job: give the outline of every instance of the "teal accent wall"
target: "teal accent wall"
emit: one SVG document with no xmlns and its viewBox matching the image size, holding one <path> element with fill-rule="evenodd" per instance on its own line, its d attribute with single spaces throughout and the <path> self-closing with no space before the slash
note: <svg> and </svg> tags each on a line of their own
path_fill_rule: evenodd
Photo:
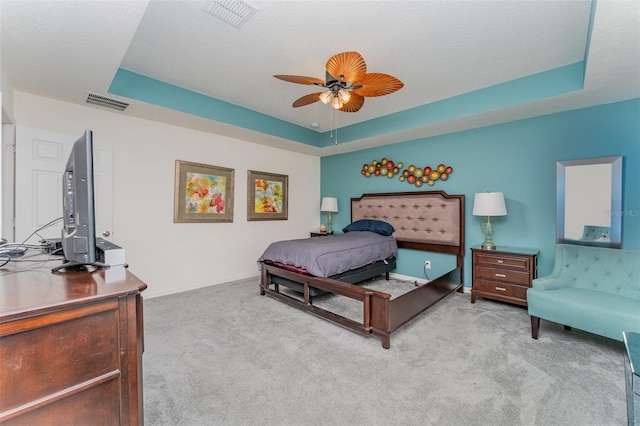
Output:
<svg viewBox="0 0 640 426">
<path fill-rule="evenodd" d="M 478 218 L 471 215 L 474 194 L 488 190 L 504 192 L 509 215 L 497 218 L 498 229 L 493 238 L 497 245 L 540 249 L 539 276 L 547 275 L 552 269 L 555 238 L 556 206 L 556 161 L 618 155 L 623 155 L 623 249 L 640 250 L 640 97 L 628 101 L 549 115 L 471 130 L 321 158 L 321 196 L 334 196 L 338 198 L 340 212 L 334 216 L 334 230 L 340 230 L 350 222 L 350 198 L 359 196 L 364 193 L 439 190 L 452 194 L 465 194 L 465 286 L 470 286 L 471 278 L 470 247 L 480 244 L 483 240 Z M 361 175 L 362 165 L 384 157 L 407 165 L 436 166 L 441 163 L 455 168 L 448 181 L 437 181 L 433 187 L 425 186 L 418 188 L 396 178 L 378 177 L 367 178 Z M 432 261 L 432 269 L 428 271 L 428 278 L 433 279 L 455 266 L 454 256 L 401 249 L 399 254 L 397 273 L 416 277 L 424 277 L 423 265 L 426 258 Z M 327 221 L 323 214 L 320 221 Z"/>
</svg>

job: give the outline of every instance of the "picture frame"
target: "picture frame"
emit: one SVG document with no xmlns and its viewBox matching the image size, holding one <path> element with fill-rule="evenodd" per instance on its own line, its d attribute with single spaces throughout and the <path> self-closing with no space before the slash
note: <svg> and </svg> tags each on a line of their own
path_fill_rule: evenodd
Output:
<svg viewBox="0 0 640 426">
<path fill-rule="evenodd" d="M 174 223 L 198 223 L 221 222 L 233 222 L 234 192 L 234 169 L 186 161 L 176 160 L 175 167 L 174 214 Z"/>
<path fill-rule="evenodd" d="M 288 175 L 248 170 L 247 175 L 247 221 L 276 220 L 288 220 Z"/>
</svg>

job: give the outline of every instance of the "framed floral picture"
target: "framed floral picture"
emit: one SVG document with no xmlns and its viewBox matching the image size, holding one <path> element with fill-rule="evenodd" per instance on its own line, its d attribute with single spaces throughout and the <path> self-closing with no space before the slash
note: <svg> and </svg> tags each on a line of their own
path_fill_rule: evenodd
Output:
<svg viewBox="0 0 640 426">
<path fill-rule="evenodd" d="M 247 207 L 248 211 L 247 218 L 248 221 L 268 220 L 288 220 L 288 176 L 279 174 L 248 170 L 247 183 Z"/>
<path fill-rule="evenodd" d="M 175 169 L 174 216 L 174 222 L 188 222 L 192 223 L 205 222 L 233 222 L 234 190 L 234 169 L 176 160 Z"/>
</svg>

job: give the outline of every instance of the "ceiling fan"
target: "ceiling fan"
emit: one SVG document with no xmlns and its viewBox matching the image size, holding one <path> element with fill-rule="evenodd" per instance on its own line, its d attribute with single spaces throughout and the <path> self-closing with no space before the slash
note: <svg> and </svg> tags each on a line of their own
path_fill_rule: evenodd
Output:
<svg viewBox="0 0 640 426">
<path fill-rule="evenodd" d="M 363 58 L 358 52 L 351 51 L 335 54 L 326 63 L 326 81 L 312 77 L 292 75 L 274 75 L 274 77 L 284 81 L 300 84 L 320 86 L 326 90 L 305 95 L 293 102 L 293 108 L 308 105 L 320 101 L 326 104 L 330 104 L 334 109 L 346 112 L 357 112 L 363 106 L 365 97 L 372 97 L 388 95 L 402 88 L 403 84 L 400 80 L 390 75 L 381 73 L 367 73 L 367 67 Z"/>
</svg>

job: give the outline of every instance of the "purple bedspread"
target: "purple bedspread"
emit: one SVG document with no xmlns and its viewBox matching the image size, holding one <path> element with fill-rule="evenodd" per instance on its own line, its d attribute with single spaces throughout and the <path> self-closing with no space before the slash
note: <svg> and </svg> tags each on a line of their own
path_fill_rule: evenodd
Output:
<svg viewBox="0 0 640 426">
<path fill-rule="evenodd" d="M 368 231 L 360 231 L 302 239 L 290 240 L 275 242 L 270 245 L 257 262 L 268 260 L 303 268 L 313 275 L 320 277 L 327 277 L 361 267 L 397 255 L 397 244 L 394 236 L 384 236 Z"/>
</svg>

